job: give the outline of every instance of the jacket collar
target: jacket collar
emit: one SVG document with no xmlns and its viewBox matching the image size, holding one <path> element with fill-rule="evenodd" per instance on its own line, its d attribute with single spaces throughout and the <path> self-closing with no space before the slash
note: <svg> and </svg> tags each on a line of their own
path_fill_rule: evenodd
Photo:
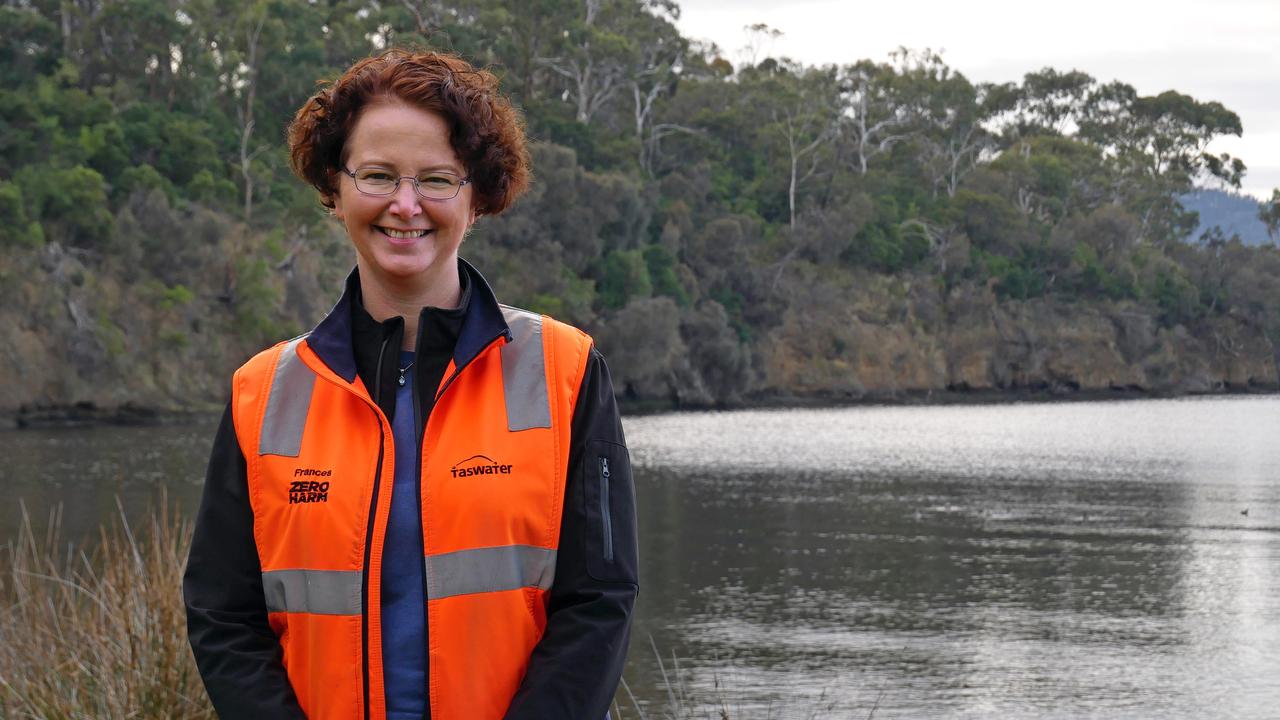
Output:
<svg viewBox="0 0 1280 720">
<path fill-rule="evenodd" d="M 329 312 L 307 336 L 307 344 L 331 370 L 349 383 L 354 383 L 358 373 L 353 342 L 353 305 L 360 292 L 359 269 L 353 269 L 347 278 L 343 295 Z M 468 364 L 498 337 L 510 337 L 510 331 L 493 291 L 481 274 L 469 263 L 459 258 L 459 268 L 470 280 L 470 298 L 453 355 L 455 367 L 459 369 Z"/>
</svg>

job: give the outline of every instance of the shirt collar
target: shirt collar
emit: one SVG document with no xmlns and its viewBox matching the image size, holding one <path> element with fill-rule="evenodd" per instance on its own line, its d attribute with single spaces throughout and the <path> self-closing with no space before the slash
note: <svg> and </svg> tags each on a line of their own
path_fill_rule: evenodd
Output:
<svg viewBox="0 0 1280 720">
<path fill-rule="evenodd" d="M 354 383 L 363 362 L 357 363 L 355 346 L 360 345 L 361 355 L 372 345 L 374 363 L 388 332 L 398 335 L 403 332 L 403 320 L 397 316 L 379 324 L 363 309 L 358 269 L 353 269 L 346 279 L 344 293 L 335 306 L 307 336 L 308 345 L 331 370 L 349 383 Z M 458 368 L 465 366 L 498 337 L 511 334 L 492 290 L 481 274 L 470 264 L 459 258 L 459 270 L 462 293 L 459 307 L 453 310 L 437 310 L 444 317 L 461 317 L 453 352 L 453 359 Z"/>
</svg>

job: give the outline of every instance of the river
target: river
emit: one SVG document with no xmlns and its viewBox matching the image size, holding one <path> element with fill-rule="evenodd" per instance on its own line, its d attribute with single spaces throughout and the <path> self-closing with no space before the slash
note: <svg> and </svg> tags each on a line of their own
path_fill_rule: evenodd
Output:
<svg viewBox="0 0 1280 720">
<path fill-rule="evenodd" d="M 688 717 L 775 718 L 898 718 L 1276 718 L 1280 707 L 1280 397 L 1247 397 L 930 407 L 869 407 L 654 415 L 626 419 L 640 510 L 642 588 L 626 681 L 646 716 L 663 717 L 677 704 Z M 21 498 L 38 523 L 61 504 L 65 534 L 76 535 L 117 513 L 116 497 L 133 516 L 162 491 L 189 512 L 195 508 L 213 421 L 178 426 L 0 432 L 0 483 L 10 501 L 0 506 L 0 531 L 12 535 Z M 622 717 L 640 716 L 626 699 Z"/>
</svg>

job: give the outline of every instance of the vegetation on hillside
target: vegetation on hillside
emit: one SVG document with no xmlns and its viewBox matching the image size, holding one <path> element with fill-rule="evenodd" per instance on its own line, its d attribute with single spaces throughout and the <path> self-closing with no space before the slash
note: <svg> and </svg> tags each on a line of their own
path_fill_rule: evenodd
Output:
<svg viewBox="0 0 1280 720">
<path fill-rule="evenodd" d="M 29 0 L 0 7 L 0 327 L 10 341 L 6 369 L 29 380 L 0 394 L 0 407 L 35 402 L 220 402 L 229 370 L 257 347 L 306 329 L 329 305 L 352 258 L 338 227 L 288 169 L 282 129 L 319 79 L 334 76 L 355 59 L 396 44 L 450 50 L 495 70 L 526 115 L 536 163 L 534 191 L 505 216 L 484 219 L 464 249 L 507 300 L 587 327 L 609 354 L 620 393 L 706 405 L 764 394 L 853 394 L 881 390 L 1080 384 L 1081 368 L 1050 370 L 1034 339 L 1009 341 L 1022 320 L 1100 315 L 1118 328 L 1138 316 L 1141 332 L 1106 331 L 1096 340 L 1142 371 L 1131 383 L 1117 369 L 1096 383 L 1200 388 L 1234 374 L 1205 369 L 1199 386 L 1173 370 L 1190 352 L 1203 369 L 1255 338 L 1262 369 L 1242 375 L 1249 382 L 1275 382 L 1273 339 L 1280 333 L 1280 258 L 1274 246 L 1249 247 L 1213 228 L 1184 243 L 1198 219 L 1178 202 L 1199 182 L 1237 188 L 1246 166 L 1238 159 L 1205 151 L 1215 137 L 1241 134 L 1240 119 L 1221 104 L 1171 91 L 1151 96 L 1074 71 L 1036 70 L 1015 84 L 974 83 L 927 49 L 817 68 L 774 57 L 734 66 L 720 52 L 679 35 L 673 0 L 395 1 L 361 0 Z M 965 333 L 977 321 L 1013 350 L 973 360 L 986 335 Z M 1259 215 L 1274 237 L 1280 224 L 1279 190 Z M 875 346 L 902 348 L 883 357 Z"/>
</svg>

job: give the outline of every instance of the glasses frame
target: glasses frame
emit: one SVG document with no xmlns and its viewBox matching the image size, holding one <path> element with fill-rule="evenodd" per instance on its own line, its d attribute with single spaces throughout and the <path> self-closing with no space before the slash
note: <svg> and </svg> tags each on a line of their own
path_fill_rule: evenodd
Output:
<svg viewBox="0 0 1280 720">
<path fill-rule="evenodd" d="M 417 177 L 418 176 L 401 176 L 396 179 L 395 184 L 390 191 L 383 193 L 369 192 L 361 188 L 356 178 L 356 172 L 344 166 L 340 168 L 342 172 L 351 178 L 358 192 L 373 197 L 386 197 L 391 196 L 398 192 L 401 182 L 405 179 L 410 179 L 413 184 L 415 194 L 422 199 L 432 201 L 447 201 L 455 199 L 460 193 L 463 186 L 471 184 L 472 180 L 468 177 L 461 177 L 456 187 L 454 195 L 447 197 L 432 197 L 425 195 Z M 453 173 L 440 173 L 451 175 Z M 357 168 L 357 171 L 364 168 Z"/>
</svg>

